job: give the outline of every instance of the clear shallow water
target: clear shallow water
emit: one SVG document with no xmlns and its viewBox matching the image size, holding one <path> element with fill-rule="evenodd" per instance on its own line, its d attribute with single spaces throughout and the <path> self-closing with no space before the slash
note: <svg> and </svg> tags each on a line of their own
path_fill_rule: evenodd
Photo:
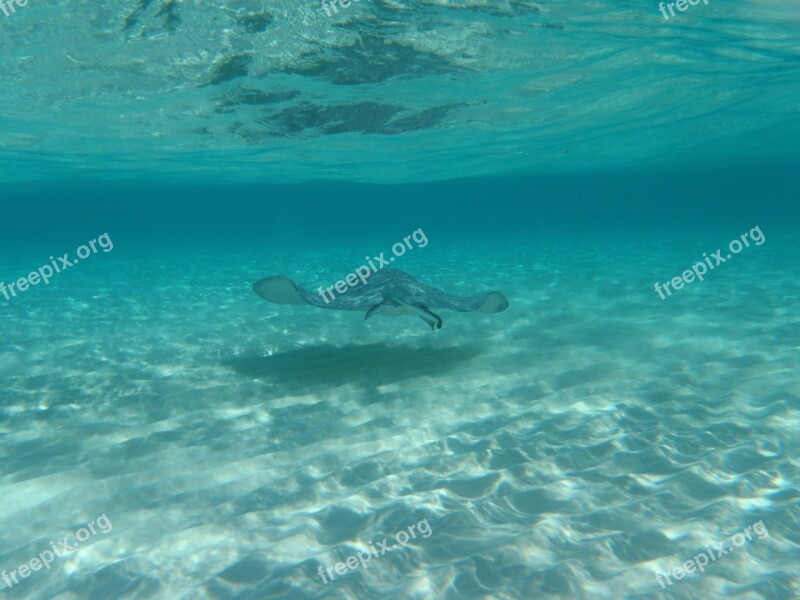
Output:
<svg viewBox="0 0 800 600">
<path fill-rule="evenodd" d="M 7 598 L 59 599 L 410 598 L 792 598 L 800 596 L 800 520 L 798 447 L 800 335 L 798 265 L 798 8 L 767 1 L 699 4 L 665 24 L 654 3 L 409 2 L 364 0 L 327 19 L 316 3 L 286 2 L 35 2 L 0 20 L 0 181 L 0 281 L 7 285 L 106 233 L 113 244 L 12 298 L 0 300 L 0 588 Z M 499 289 L 511 303 L 501 314 L 440 312 L 445 326 L 435 333 L 418 317 L 389 318 L 266 303 L 251 290 L 255 280 L 280 273 L 309 288 L 327 287 L 420 228 L 428 240 L 391 264 L 430 285 L 464 296 Z M 655 289 L 756 227 L 765 237 L 663 301 Z M 343 574 L 336 565 L 414 525 L 418 531 L 410 542 Z M 728 549 L 747 530 L 736 549 L 679 580 L 673 570 L 720 541 Z M 77 546 L 44 568 L 30 561 L 63 541 Z M 656 577 L 672 573 L 666 592 Z"/>
<path fill-rule="evenodd" d="M 693 229 L 676 205 L 652 209 L 613 194 L 621 183 L 636 189 L 636 177 L 601 182 L 571 182 L 577 192 L 557 208 L 509 196 L 500 210 L 487 205 L 480 183 L 441 185 L 442 201 L 388 206 L 383 220 L 364 217 L 383 188 L 331 188 L 333 202 L 314 214 L 297 188 L 262 188 L 224 201 L 218 190 L 155 197 L 146 189 L 128 189 L 140 202 L 110 201 L 112 189 L 84 187 L 75 205 L 53 209 L 47 222 L 56 239 L 36 234 L 43 196 L 12 207 L 25 243 L 3 255 L 2 273 L 22 273 L 107 230 L 115 248 L 93 256 L 3 305 L 2 508 L 3 569 L 15 568 L 103 513 L 114 527 L 4 593 L 13 598 L 359 598 L 382 595 L 394 598 L 658 597 L 656 577 L 760 520 L 768 532 L 669 588 L 676 597 L 791 598 L 798 588 L 798 426 L 797 207 L 777 200 L 727 206 L 720 197 L 691 202 Z M 283 273 L 312 289 L 332 282 L 415 229 L 422 226 L 430 243 L 407 253 L 393 265 L 454 294 L 500 289 L 512 305 L 498 315 L 442 313 L 445 327 L 434 334 L 417 317 L 363 319 L 362 314 L 266 304 L 250 286 L 263 275 Z M 765 238 L 663 302 L 653 289 L 758 224 Z M 317 573 L 426 518 L 433 533 L 324 585 Z M 508 183 L 506 190 L 547 189 L 548 181 Z M 591 188 L 608 202 L 583 205 L 580 187 Z"/>
</svg>

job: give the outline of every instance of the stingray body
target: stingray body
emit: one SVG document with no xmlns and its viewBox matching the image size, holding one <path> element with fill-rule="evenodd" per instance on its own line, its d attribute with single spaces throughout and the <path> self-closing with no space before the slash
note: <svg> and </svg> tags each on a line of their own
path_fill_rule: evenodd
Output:
<svg viewBox="0 0 800 600">
<path fill-rule="evenodd" d="M 509 305 L 508 300 L 501 293 L 494 291 L 475 296 L 463 297 L 450 295 L 436 288 L 422 284 L 402 270 L 383 269 L 375 273 L 364 284 L 360 281 L 332 299 L 309 291 L 283 276 L 266 277 L 253 285 L 257 294 L 268 301 L 280 304 L 302 304 L 334 310 L 366 311 L 365 320 L 376 314 L 385 316 L 418 315 L 434 330 L 442 328 L 443 320 L 431 309 L 446 309 L 464 312 L 475 311 L 493 313 L 505 310 Z"/>
</svg>

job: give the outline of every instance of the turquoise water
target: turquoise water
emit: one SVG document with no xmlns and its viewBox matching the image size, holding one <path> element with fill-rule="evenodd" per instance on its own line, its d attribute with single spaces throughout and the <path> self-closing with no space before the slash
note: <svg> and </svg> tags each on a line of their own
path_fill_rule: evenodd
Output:
<svg viewBox="0 0 800 600">
<path fill-rule="evenodd" d="M 361 0 L 328 17 L 318 2 L 31 1 L 6 17 L 0 8 L 0 182 L 0 594 L 13 599 L 494 598 L 800 598 L 800 384 L 800 243 L 800 119 L 800 7 L 768 1 L 699 2 L 665 21 L 654 2 L 568 3 Z M 381 253 L 420 282 L 461 297 L 499 291 L 510 305 L 497 314 L 433 309 L 444 325 L 435 332 L 415 314 L 394 317 L 265 302 L 251 287 L 264 276 L 281 275 L 312 291 L 335 284 Z"/>
</svg>

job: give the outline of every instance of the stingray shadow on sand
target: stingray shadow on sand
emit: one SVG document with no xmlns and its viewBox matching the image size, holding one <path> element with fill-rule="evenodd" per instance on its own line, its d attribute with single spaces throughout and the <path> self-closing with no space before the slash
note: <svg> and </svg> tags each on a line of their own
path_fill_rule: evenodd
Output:
<svg viewBox="0 0 800 600">
<path fill-rule="evenodd" d="M 304 394 L 343 385 L 354 385 L 360 388 L 373 388 L 383 385 L 425 376 L 435 377 L 451 371 L 481 354 L 483 350 L 476 346 L 461 346 L 441 348 L 421 348 L 394 346 L 378 343 L 367 345 L 348 345 L 340 347 L 325 345 L 305 347 L 269 356 L 251 357 L 237 357 L 222 362 L 242 376 L 255 378 L 279 387 L 280 391 L 289 394 Z"/>
</svg>

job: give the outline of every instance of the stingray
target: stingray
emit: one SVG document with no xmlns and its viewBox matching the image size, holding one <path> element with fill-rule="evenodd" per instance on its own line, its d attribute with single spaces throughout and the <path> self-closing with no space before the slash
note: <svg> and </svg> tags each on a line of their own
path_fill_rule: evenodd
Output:
<svg viewBox="0 0 800 600">
<path fill-rule="evenodd" d="M 335 310 L 366 311 L 365 319 L 378 315 L 387 316 L 418 315 L 435 331 L 442 328 L 443 319 L 431 309 L 445 309 L 463 312 L 478 311 L 488 313 L 502 312 L 510 305 L 504 294 L 494 291 L 480 295 L 465 297 L 450 295 L 436 288 L 422 284 L 404 271 L 391 269 L 382 269 L 372 275 L 366 283 L 360 281 L 330 299 L 320 290 L 320 295 L 310 292 L 284 276 L 273 276 L 262 279 L 253 285 L 256 294 L 272 303 L 306 305 Z"/>
</svg>

